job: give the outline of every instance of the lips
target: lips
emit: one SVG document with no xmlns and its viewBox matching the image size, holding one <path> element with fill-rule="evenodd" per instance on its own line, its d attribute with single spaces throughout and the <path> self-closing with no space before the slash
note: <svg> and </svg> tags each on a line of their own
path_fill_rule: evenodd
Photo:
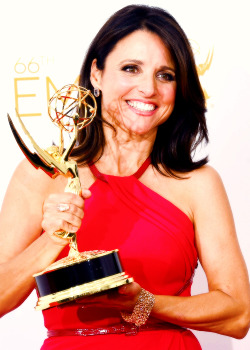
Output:
<svg viewBox="0 0 250 350">
<path fill-rule="evenodd" d="M 149 112 L 153 111 L 158 107 L 154 104 L 150 103 L 145 103 L 140 101 L 136 101 L 126 100 L 127 104 L 137 110 L 143 112 Z"/>
</svg>

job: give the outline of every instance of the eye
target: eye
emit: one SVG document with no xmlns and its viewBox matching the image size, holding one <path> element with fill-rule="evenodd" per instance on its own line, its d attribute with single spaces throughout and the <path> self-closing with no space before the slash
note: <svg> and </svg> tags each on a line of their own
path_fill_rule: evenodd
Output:
<svg viewBox="0 0 250 350">
<path fill-rule="evenodd" d="M 130 73 L 138 73 L 139 71 L 139 67 L 137 65 L 127 64 L 129 65 L 124 65 L 126 66 L 122 67 L 122 71 L 124 71 Z"/>
<path fill-rule="evenodd" d="M 176 81 L 175 80 L 175 75 L 174 73 L 166 72 L 160 72 L 158 73 L 157 74 L 157 78 L 158 78 L 163 81 L 168 82 Z"/>
</svg>

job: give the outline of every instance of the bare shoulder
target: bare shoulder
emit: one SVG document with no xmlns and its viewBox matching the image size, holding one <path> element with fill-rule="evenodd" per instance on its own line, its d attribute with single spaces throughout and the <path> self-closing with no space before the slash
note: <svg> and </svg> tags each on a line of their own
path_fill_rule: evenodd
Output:
<svg viewBox="0 0 250 350">
<path fill-rule="evenodd" d="M 41 170 L 36 168 L 32 165 L 25 158 L 17 167 L 13 175 L 9 185 L 10 191 L 14 187 L 18 186 L 20 191 L 23 187 L 27 192 L 31 191 L 33 194 L 33 196 L 41 194 L 43 196 L 49 195 L 49 193 L 57 188 L 60 189 L 65 181 L 61 176 L 56 179 L 53 179 Z"/>
<path fill-rule="evenodd" d="M 194 189 L 207 191 L 213 190 L 213 189 L 218 187 L 219 186 L 223 186 L 222 180 L 219 174 L 213 167 L 209 165 L 206 165 L 189 173 L 188 176 L 189 181 L 187 181 L 188 185 Z"/>
<path fill-rule="evenodd" d="M 220 177 L 216 170 L 207 165 L 185 174 L 181 173 L 176 174 L 179 178 L 167 176 L 161 174 L 155 170 L 148 173 L 142 180 L 146 185 L 174 204 L 188 216 L 192 222 L 194 222 L 197 211 L 207 204 L 219 194 L 223 197 L 225 197 L 225 191 Z"/>
<path fill-rule="evenodd" d="M 206 165 L 189 173 L 188 172 L 188 177 L 190 180 L 190 185 L 201 185 L 205 183 L 207 184 L 214 185 L 212 184 L 222 183 L 221 178 L 219 174 L 213 167 L 209 165 Z"/>
<path fill-rule="evenodd" d="M 40 214 L 41 210 L 41 207 L 45 198 L 52 192 L 59 191 L 63 188 L 64 179 L 52 179 L 41 170 L 34 168 L 25 158 L 17 167 L 10 181 L 3 201 L 0 219 L 6 221 L 3 218 L 9 217 L 9 213 L 12 209 L 16 211 L 15 215 L 17 215 L 27 217 L 31 212 L 33 213 L 36 209 Z M 23 210 L 26 214 L 24 215 Z"/>
<path fill-rule="evenodd" d="M 221 178 L 218 172 L 212 167 L 208 165 L 206 165 L 194 171 L 189 174 L 189 178 L 187 182 L 188 190 L 192 195 L 192 205 L 194 210 L 201 206 L 206 207 L 215 202 L 221 201 L 228 202 L 226 192 Z"/>
</svg>

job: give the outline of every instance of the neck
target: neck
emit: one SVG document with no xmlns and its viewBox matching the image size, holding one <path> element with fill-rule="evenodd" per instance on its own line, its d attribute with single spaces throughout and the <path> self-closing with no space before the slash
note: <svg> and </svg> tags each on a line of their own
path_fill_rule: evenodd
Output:
<svg viewBox="0 0 250 350">
<path fill-rule="evenodd" d="M 107 174 L 121 176 L 127 176 L 132 174 L 136 172 L 137 170 L 148 157 L 151 153 L 155 139 L 157 130 L 152 131 L 146 135 L 129 134 L 129 133 L 123 130 L 116 126 L 116 132 L 111 128 L 107 126 L 104 126 L 104 132 L 106 143 L 103 154 L 101 158 L 98 162 L 98 167 L 99 165 L 101 171 Z"/>
</svg>

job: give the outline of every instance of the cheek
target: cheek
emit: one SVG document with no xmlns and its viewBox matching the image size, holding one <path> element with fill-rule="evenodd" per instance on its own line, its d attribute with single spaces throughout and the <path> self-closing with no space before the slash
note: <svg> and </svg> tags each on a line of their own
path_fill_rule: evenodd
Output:
<svg viewBox="0 0 250 350">
<path fill-rule="evenodd" d="M 171 86 L 162 93 L 162 98 L 163 102 L 167 104 L 171 104 L 175 102 L 176 92 L 176 88 L 175 86 Z"/>
<path fill-rule="evenodd" d="M 103 104 L 107 106 L 107 107 L 111 105 L 113 106 L 115 103 L 118 104 L 119 104 L 119 100 L 120 100 L 128 93 L 129 89 L 129 85 L 124 81 L 117 83 L 117 81 L 113 80 L 114 83 L 112 85 L 112 79 L 110 83 L 105 85 L 105 89 L 103 90 L 102 91 L 102 100 Z"/>
<path fill-rule="evenodd" d="M 125 78 L 121 79 L 113 80 L 112 90 L 113 92 L 113 97 L 114 99 L 118 99 L 122 98 L 130 92 L 133 88 L 133 84 L 130 83 L 132 82 Z"/>
<path fill-rule="evenodd" d="M 121 113 L 120 112 L 120 107 L 121 103 L 120 102 L 122 98 L 126 93 L 127 89 L 127 84 L 117 84 L 116 82 L 112 84 L 113 83 L 111 82 L 115 80 L 112 80 L 107 84 L 105 84 L 105 88 L 102 92 L 102 113 L 107 114 L 112 117 L 117 117 L 117 114 Z"/>
<path fill-rule="evenodd" d="M 126 97 L 132 89 L 131 84 L 132 83 L 128 81 L 128 79 L 123 78 L 125 79 L 111 79 L 108 83 L 106 82 L 104 91 L 103 89 L 102 92 L 102 110 L 105 110 L 110 114 L 118 112 L 120 109 L 121 104 L 122 104 L 124 109 L 124 104 L 123 102 Z"/>
<path fill-rule="evenodd" d="M 121 76 L 120 74 L 113 74 L 108 77 L 104 77 L 102 82 L 103 92 L 104 92 L 109 95 L 112 95 L 114 99 L 118 98 L 124 94 L 133 87 L 133 83 L 129 78 L 125 76 Z"/>
</svg>

